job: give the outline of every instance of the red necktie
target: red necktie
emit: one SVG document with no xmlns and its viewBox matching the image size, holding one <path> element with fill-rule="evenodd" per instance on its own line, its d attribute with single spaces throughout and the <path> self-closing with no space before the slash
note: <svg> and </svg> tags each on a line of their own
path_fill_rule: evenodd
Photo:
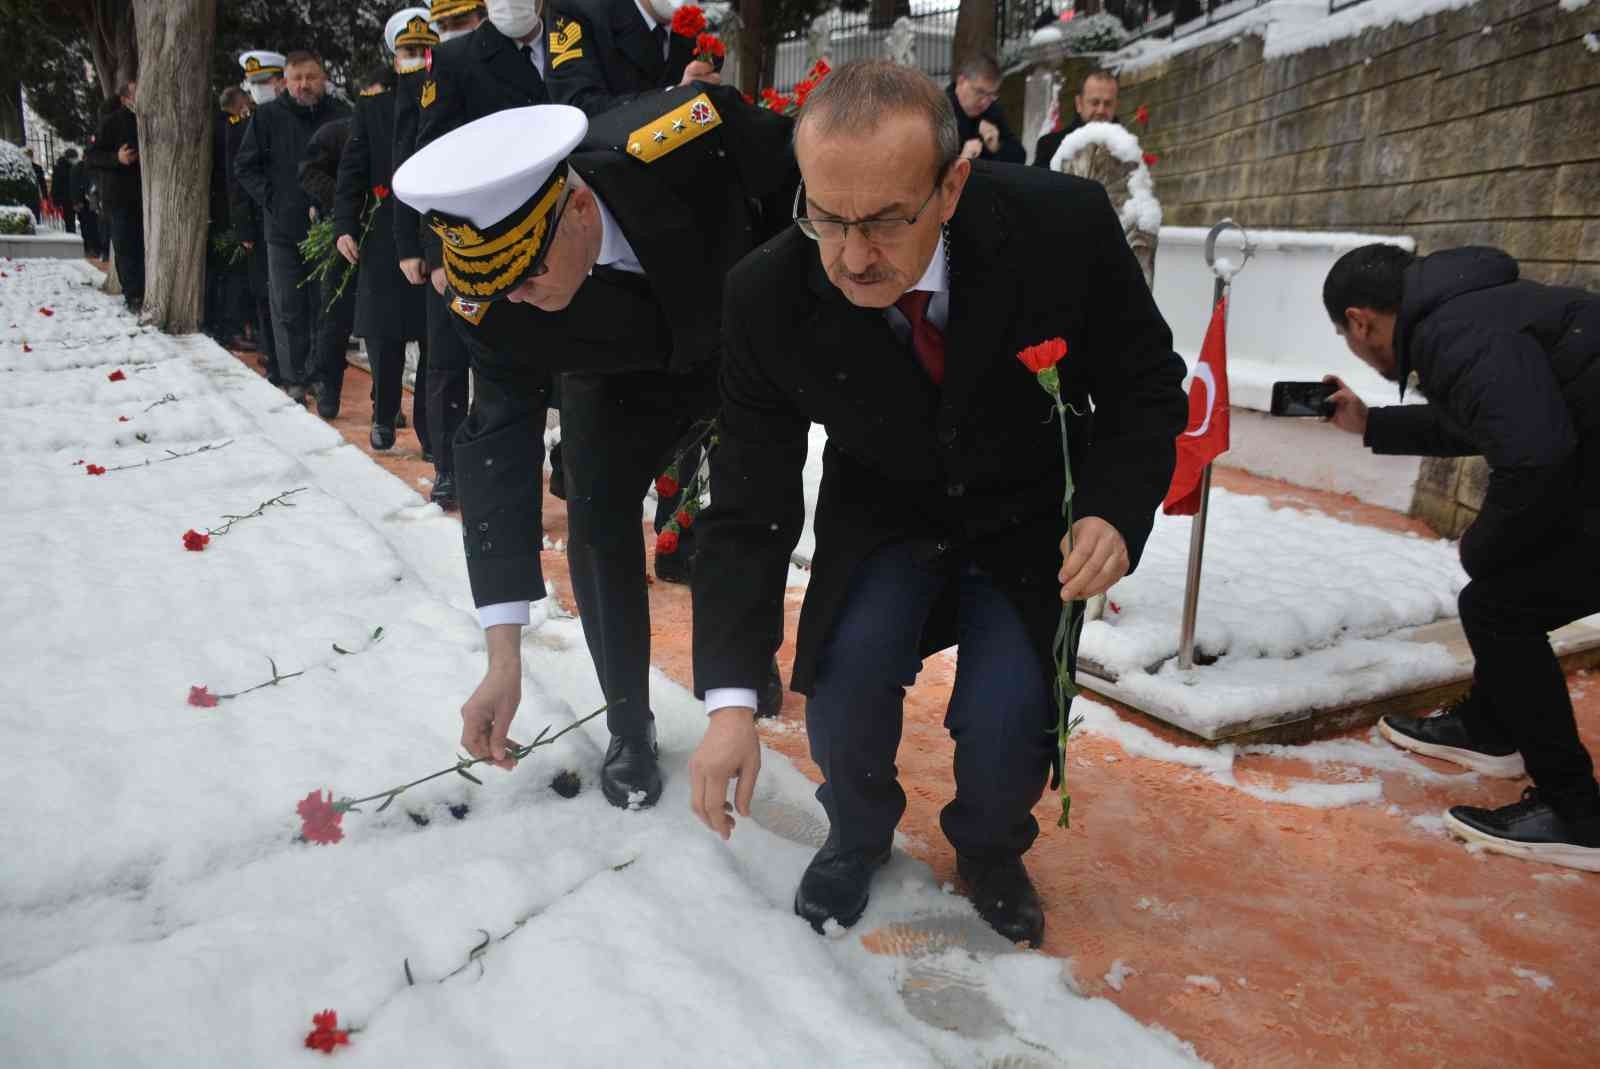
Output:
<svg viewBox="0 0 1600 1069">
<path fill-rule="evenodd" d="M 945 343 L 943 333 L 927 319 L 927 309 L 933 295 L 930 291 L 913 290 L 906 293 L 896 301 L 896 307 L 904 314 L 911 326 L 912 348 L 918 360 L 935 385 L 942 385 L 945 367 Z"/>
</svg>

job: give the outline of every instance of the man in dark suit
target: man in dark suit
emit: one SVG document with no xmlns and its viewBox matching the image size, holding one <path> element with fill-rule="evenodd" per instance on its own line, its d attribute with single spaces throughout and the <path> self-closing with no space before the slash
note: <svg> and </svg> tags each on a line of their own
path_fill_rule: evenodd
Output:
<svg viewBox="0 0 1600 1069">
<path fill-rule="evenodd" d="M 542 77 L 547 64 L 537 0 L 518 0 L 497 5 L 495 19 L 484 19 L 472 31 L 433 50 L 430 66 L 418 88 L 414 148 L 397 156 L 397 161 L 461 126 L 501 110 L 542 103 L 550 99 Z M 436 469 L 432 499 L 446 507 L 454 507 L 457 497 L 454 435 L 466 415 L 468 394 L 468 358 L 444 304 L 445 276 L 438 238 L 424 227 L 420 244 L 435 296 L 428 298 L 429 363 L 427 385 L 428 428 Z M 405 133 L 397 122 L 397 141 Z"/>
<path fill-rule="evenodd" d="M 719 80 L 711 64 L 693 60 L 695 39 L 671 32 L 673 5 L 669 0 L 563 0 L 552 15 L 549 32 L 551 63 L 548 80 L 552 101 L 579 107 L 592 117 L 646 93 L 698 81 L 716 85 Z"/>
<path fill-rule="evenodd" d="M 137 83 L 130 81 L 119 90 L 119 107 L 105 115 L 85 156 L 87 164 L 98 171 L 103 208 L 110 221 L 111 250 L 127 307 L 136 313 L 142 306 L 144 283 L 144 245 L 141 178 L 137 121 L 134 111 Z"/>
<path fill-rule="evenodd" d="M 1033 165 L 1048 169 L 1055 154 L 1066 136 L 1090 122 L 1117 122 L 1118 83 L 1113 72 L 1098 70 L 1087 75 L 1078 94 L 1074 98 L 1075 117 L 1072 122 L 1061 129 L 1044 134 L 1037 140 Z"/>
<path fill-rule="evenodd" d="M 731 88 L 692 86 L 643 97 L 588 122 L 578 109 L 556 106 L 498 114 L 469 127 L 439 154 L 422 150 L 396 174 L 396 194 L 422 211 L 442 238 L 453 308 L 469 329 L 478 386 L 472 411 L 458 439 L 464 536 L 473 596 L 486 630 L 489 664 L 483 681 L 463 708 L 463 744 L 471 753 L 503 761 L 505 737 L 520 697 L 520 626 L 528 621 L 527 603 L 546 595 L 540 568 L 540 474 L 549 374 L 562 371 L 570 530 L 568 559 L 584 632 L 607 702 L 611 740 L 600 774 L 606 799 L 622 807 L 654 804 L 661 790 L 649 693 L 650 626 L 639 502 L 691 425 L 707 426 L 715 413 L 722 280 L 727 270 L 767 233 L 770 206 L 785 199 L 794 182 L 789 119 L 748 105 Z M 770 649 L 756 683 L 770 673 Z"/>
<path fill-rule="evenodd" d="M 1185 424 L 1184 370 L 1103 189 L 1087 180 L 965 161 L 949 101 L 919 72 L 874 59 L 841 66 L 807 100 L 795 146 L 804 183 L 794 226 L 736 266 L 726 284 L 720 444 L 712 459 L 712 503 L 701 521 L 701 565 L 695 580 L 695 689 L 706 698 L 711 723 L 689 766 L 694 811 L 724 837 L 733 827 L 724 805 L 729 779 L 738 778 L 734 807 L 748 815 L 760 759 L 749 694 L 781 630 L 787 562 L 805 519 L 801 480 L 811 423 L 824 424 L 829 437 L 816 513 L 817 548 L 800 621 L 792 688 L 809 696 L 806 725 L 832 830 L 799 885 L 794 908 L 821 931 L 829 918 L 848 926 L 864 912 L 871 873 L 886 860 L 906 799 L 894 776 L 904 696 L 926 654 L 959 642 L 961 663 L 946 722 L 956 740 L 955 798 L 940 817 L 981 916 L 1010 940 L 1039 943 L 1043 910 L 1021 859 L 1039 831 L 1032 812 L 1055 756 L 1052 645 L 1061 605 L 1105 591 L 1136 564 L 1174 468 L 1174 440 Z M 1015 355 L 1024 347 L 1059 338 L 1070 352 L 1058 367 L 1063 397 L 1080 415 L 1071 417 L 1075 520 L 1070 557 L 1061 507 L 1065 473 L 1052 403 Z"/>
<path fill-rule="evenodd" d="M 1020 164 L 1025 162 L 1025 150 L 1008 125 L 998 101 L 1003 75 L 997 61 L 986 53 L 972 53 L 958 66 L 954 82 L 947 86 L 946 93 L 956 119 L 961 156 L 967 159 Z"/>
</svg>

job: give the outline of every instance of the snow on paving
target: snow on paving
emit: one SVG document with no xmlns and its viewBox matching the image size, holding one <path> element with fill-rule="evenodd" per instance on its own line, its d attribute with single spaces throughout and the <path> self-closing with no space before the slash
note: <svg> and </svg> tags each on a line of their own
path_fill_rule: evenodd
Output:
<svg viewBox="0 0 1600 1069">
<path fill-rule="evenodd" d="M 968 903 L 936 886 L 927 867 L 900 853 L 878 878 L 868 915 L 845 939 L 820 940 L 790 909 L 821 816 L 809 781 L 779 755 L 767 753 L 757 812 L 725 846 L 689 815 L 684 764 L 705 723 L 693 697 L 657 674 L 653 682 L 668 788 L 658 808 L 635 814 L 608 806 L 593 785 L 605 728 L 590 723 L 479 788 L 452 776 L 417 787 L 386 812 L 347 813 L 339 845 L 299 842 L 295 802 L 319 787 L 345 797 L 375 792 L 453 763 L 460 703 L 482 671 L 482 638 L 471 614 L 457 525 L 211 342 L 140 329 L 81 263 L 0 264 L 0 426 L 13 480 L 0 551 L 11 564 L 2 607 L 7 699 L 0 706 L 7 819 L 0 829 L 0 1048 L 8 1065 L 277 1065 L 318 1057 L 302 1047 L 314 1013 L 332 1007 L 352 1039 L 334 1055 L 348 1064 L 1191 1065 L 1194 1051 L 1161 1029 L 1143 1027 L 1107 1001 L 1078 996 L 1061 961 L 1035 953 L 945 950 L 936 963 L 971 1007 L 952 1024 L 920 1010 L 903 991 L 926 990 L 929 965 L 866 949 L 860 935 L 893 924 L 983 932 Z M 578 623 L 546 602 L 526 636 L 520 738 L 567 725 L 600 702 Z M 277 676 L 283 681 L 203 709 L 186 703 L 192 685 L 231 695 Z M 183 533 L 220 528 L 229 516 L 246 516 L 198 552 L 185 551 Z M 585 784 L 571 800 L 550 786 L 568 768 Z"/>
</svg>

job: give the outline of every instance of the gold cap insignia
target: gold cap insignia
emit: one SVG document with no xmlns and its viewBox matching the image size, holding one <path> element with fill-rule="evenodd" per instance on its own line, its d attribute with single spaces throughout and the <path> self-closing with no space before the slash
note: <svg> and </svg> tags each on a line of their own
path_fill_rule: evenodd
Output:
<svg viewBox="0 0 1600 1069">
<path fill-rule="evenodd" d="M 427 224 L 441 238 L 445 275 L 452 295 L 468 307 L 500 299 L 522 282 L 543 260 L 554 234 L 553 221 L 567 185 L 567 165 L 563 162 L 521 207 L 490 227 L 475 228 L 462 219 L 431 212 Z M 458 308 L 457 313 L 471 319 Z"/>
</svg>

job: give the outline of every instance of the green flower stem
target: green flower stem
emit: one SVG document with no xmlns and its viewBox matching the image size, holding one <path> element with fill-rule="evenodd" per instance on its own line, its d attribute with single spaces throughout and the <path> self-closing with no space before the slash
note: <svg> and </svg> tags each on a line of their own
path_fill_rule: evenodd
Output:
<svg viewBox="0 0 1600 1069">
<path fill-rule="evenodd" d="M 1057 741 L 1058 782 L 1061 811 L 1057 826 L 1069 828 L 1071 799 L 1067 785 L 1066 751 L 1068 740 L 1083 718 L 1071 718 L 1071 704 L 1078 693 L 1074 677 L 1077 655 L 1078 634 L 1074 626 L 1075 602 L 1064 602 L 1052 646 L 1055 671 L 1054 689 L 1058 718 L 1054 729 Z M 1075 492 L 1070 456 L 1070 443 L 1067 419 L 1069 408 L 1061 398 L 1059 376 L 1053 367 L 1036 374 L 1041 386 L 1052 398 L 1059 427 L 1064 469 L 1064 490 L 1062 513 L 1066 523 L 1067 556 L 1073 551 L 1073 513 L 1072 502 Z"/>
</svg>

